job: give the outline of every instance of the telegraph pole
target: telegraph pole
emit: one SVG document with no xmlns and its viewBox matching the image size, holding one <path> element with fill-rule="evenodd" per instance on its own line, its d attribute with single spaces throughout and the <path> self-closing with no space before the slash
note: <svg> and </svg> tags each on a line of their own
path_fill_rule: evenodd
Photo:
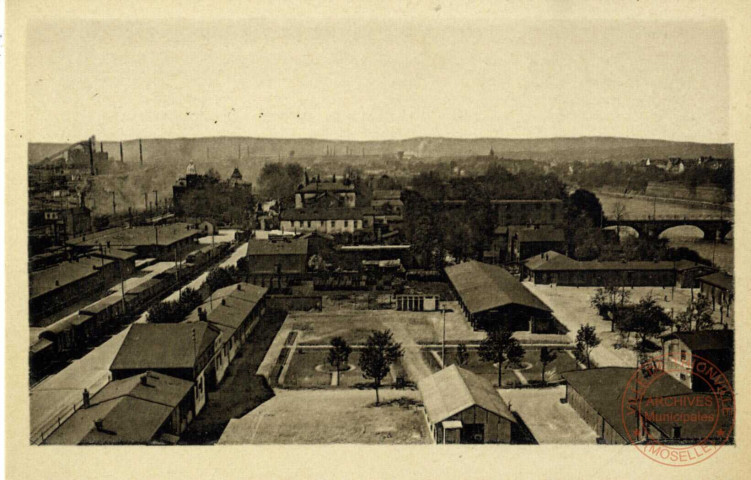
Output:
<svg viewBox="0 0 751 480">
<path fill-rule="evenodd" d="M 114 217 L 116 214 L 116 207 L 115 192 L 113 191 L 111 192 L 112 196 L 113 214 Z"/>
<path fill-rule="evenodd" d="M 159 205 L 158 202 L 158 192 L 159 191 L 155 190 L 153 192 L 155 195 L 155 213 L 158 214 Z"/>
</svg>

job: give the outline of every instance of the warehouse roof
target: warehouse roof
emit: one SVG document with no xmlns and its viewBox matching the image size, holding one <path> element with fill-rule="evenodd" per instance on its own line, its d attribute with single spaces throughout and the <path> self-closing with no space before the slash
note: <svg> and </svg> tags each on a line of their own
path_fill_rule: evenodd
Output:
<svg viewBox="0 0 751 480">
<path fill-rule="evenodd" d="M 733 290 L 733 277 L 723 272 L 717 272 L 704 276 L 697 278 L 701 282 L 709 284 L 723 289 L 729 291 Z"/>
<path fill-rule="evenodd" d="M 675 270 L 675 263 L 671 261 L 597 261 L 578 261 L 560 254 L 555 256 L 551 255 L 545 262 L 532 262 L 532 264 L 527 266 L 530 270 L 549 271 L 576 271 L 610 270 L 639 271 L 650 270 L 654 271 Z"/>
<path fill-rule="evenodd" d="M 495 308 L 513 304 L 520 305 L 549 312 L 551 309 L 525 287 L 513 276 L 507 271 L 501 267 L 474 261 L 470 261 L 445 268 L 446 273 L 467 309 L 473 314 Z"/>
<path fill-rule="evenodd" d="M 625 439 L 629 439 L 624 426 L 623 403 L 623 396 L 630 384 L 635 386 L 637 369 L 621 367 L 606 367 L 593 369 L 564 372 L 560 374 L 574 390 L 613 428 Z M 658 397 L 690 393 L 691 389 L 669 375 L 664 374 L 655 377 L 653 381 L 644 383 L 649 384 L 648 391 L 644 394 L 644 398 Z M 630 429 L 636 426 L 634 415 L 628 415 L 624 418 Z"/>
<path fill-rule="evenodd" d="M 160 246 L 167 246 L 190 237 L 202 235 L 201 231 L 194 228 L 189 223 L 173 223 L 156 227 L 150 226 L 138 226 L 127 228 L 115 228 L 89 234 L 69 240 L 68 243 L 75 246 L 91 246 L 106 245 L 109 241 L 111 247 L 157 245 L 157 239 Z"/>
<path fill-rule="evenodd" d="M 76 260 L 70 261 L 66 261 L 45 269 L 30 273 L 29 278 L 30 298 L 37 297 L 96 274 L 102 266 L 111 264 L 112 260 L 99 258 L 81 257 Z"/>
<path fill-rule="evenodd" d="M 734 330 L 706 330 L 690 332 L 678 332 L 672 333 L 664 337 L 665 340 L 674 339 L 678 339 L 688 346 L 692 351 L 705 350 L 731 350 L 734 346 Z"/>
<path fill-rule="evenodd" d="M 308 242 L 306 238 L 299 240 L 283 240 L 274 242 L 263 240 L 251 240 L 248 242 L 247 253 L 248 256 L 269 255 L 307 255 L 308 249 Z"/>
<path fill-rule="evenodd" d="M 206 349 L 210 347 L 219 334 L 216 330 L 205 323 L 152 324 L 148 323 L 136 323 L 131 326 L 110 368 L 112 370 L 134 370 L 193 368 L 196 360 Z M 194 345 L 193 335 L 195 335 L 195 350 Z"/>
<path fill-rule="evenodd" d="M 99 392 L 91 397 L 89 408 L 80 408 L 45 441 L 49 444 L 144 444 L 150 442 L 178 405 L 190 392 L 194 383 L 159 373 L 149 371 L 142 374 L 111 382 Z M 97 430 L 94 421 L 102 420 L 102 430 Z"/>
<path fill-rule="evenodd" d="M 418 384 L 429 421 L 434 424 L 441 422 L 473 406 L 477 406 L 515 423 L 515 418 L 506 404 L 498 393 L 489 382 L 478 375 L 455 365 L 453 365 L 420 380 Z"/>
</svg>

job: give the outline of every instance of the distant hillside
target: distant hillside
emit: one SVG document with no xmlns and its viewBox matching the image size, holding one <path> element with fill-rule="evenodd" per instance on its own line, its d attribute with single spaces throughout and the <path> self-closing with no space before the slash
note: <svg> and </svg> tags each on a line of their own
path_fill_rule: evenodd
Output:
<svg viewBox="0 0 751 480">
<path fill-rule="evenodd" d="M 632 161 L 647 157 L 664 158 L 671 156 L 692 157 L 707 155 L 728 158 L 733 158 L 733 144 L 707 144 L 658 140 L 603 137 L 557 138 L 541 139 L 513 139 L 491 138 L 466 139 L 423 137 L 400 140 L 368 141 L 351 141 L 308 139 L 283 139 L 240 137 L 207 137 L 203 138 L 143 139 L 144 163 L 201 162 L 231 162 L 236 160 L 267 156 L 287 158 L 290 152 L 294 150 L 296 156 L 324 156 L 328 151 L 340 156 L 379 155 L 392 155 L 399 151 L 425 158 L 446 157 L 462 157 L 474 155 L 486 155 L 492 146 L 497 156 L 509 158 L 541 160 L 578 160 L 594 162 L 611 160 Z M 35 163 L 65 147 L 63 143 L 30 143 L 28 149 L 29 163 Z M 123 141 L 124 158 L 126 162 L 139 162 L 138 140 Z M 119 143 L 104 140 L 104 148 L 114 160 L 120 158 Z"/>
</svg>

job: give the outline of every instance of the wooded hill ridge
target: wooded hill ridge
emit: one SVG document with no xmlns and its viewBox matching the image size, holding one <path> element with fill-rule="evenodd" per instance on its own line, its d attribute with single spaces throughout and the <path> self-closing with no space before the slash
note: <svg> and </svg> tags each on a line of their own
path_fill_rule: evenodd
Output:
<svg viewBox="0 0 751 480">
<path fill-rule="evenodd" d="M 513 159 L 602 162 L 607 161 L 638 161 L 644 158 L 666 158 L 670 157 L 697 158 L 701 156 L 712 156 L 718 158 L 733 158 L 733 144 L 701 143 L 615 137 L 583 137 L 530 139 L 417 137 L 399 140 L 367 141 L 332 140 L 305 138 L 294 139 L 241 137 L 199 137 L 201 138 L 142 139 L 144 164 L 175 161 L 186 162 L 220 161 L 264 157 L 289 159 L 292 151 L 295 157 L 332 156 L 347 158 L 392 155 L 402 152 L 408 157 L 416 156 L 422 159 L 487 155 L 492 147 L 496 156 Z M 28 147 L 28 162 L 34 164 L 66 147 L 69 143 L 53 143 L 31 142 Z M 139 140 L 123 140 L 124 161 L 139 162 Z M 119 142 L 102 139 L 104 149 L 113 160 L 120 160 Z M 70 141 L 81 141 L 86 137 Z"/>
</svg>

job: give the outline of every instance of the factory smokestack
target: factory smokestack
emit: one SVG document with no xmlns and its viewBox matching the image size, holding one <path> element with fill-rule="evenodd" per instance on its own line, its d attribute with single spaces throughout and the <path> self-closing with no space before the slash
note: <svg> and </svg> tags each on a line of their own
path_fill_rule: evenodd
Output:
<svg viewBox="0 0 751 480">
<path fill-rule="evenodd" d="M 94 159 L 94 155 L 96 143 L 95 136 L 92 136 L 89 140 L 90 165 L 90 172 L 93 177 L 95 174 Z"/>
<path fill-rule="evenodd" d="M 120 152 L 121 162 L 124 162 L 123 149 L 123 145 L 121 140 L 120 145 Z"/>
<path fill-rule="evenodd" d="M 140 165 L 143 166 L 143 154 L 142 141 L 143 140 L 139 139 L 139 149 L 140 161 Z"/>
</svg>

